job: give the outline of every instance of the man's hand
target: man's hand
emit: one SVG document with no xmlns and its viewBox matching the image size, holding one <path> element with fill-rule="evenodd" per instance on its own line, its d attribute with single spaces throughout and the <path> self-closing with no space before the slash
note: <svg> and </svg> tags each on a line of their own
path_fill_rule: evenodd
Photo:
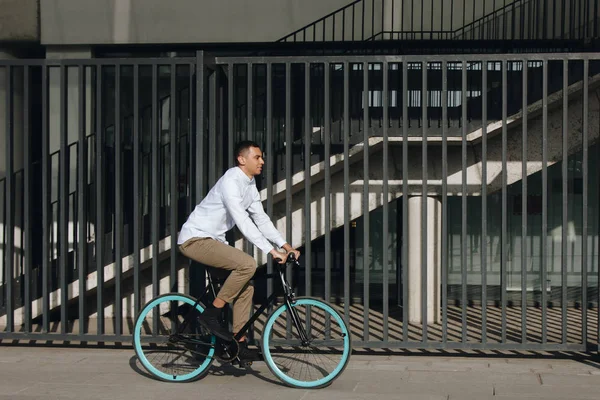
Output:
<svg viewBox="0 0 600 400">
<path fill-rule="evenodd" d="M 292 248 L 288 243 L 284 244 L 283 248 L 286 252 L 282 252 L 275 249 L 271 250 L 270 255 L 271 253 L 274 259 L 275 260 L 279 259 L 279 264 L 284 264 L 286 261 L 290 253 L 293 253 L 296 259 L 297 260 L 298 260 L 300 256 L 300 252 L 297 250 L 293 248 Z"/>
<path fill-rule="evenodd" d="M 300 252 L 299 251 L 295 249 L 287 243 L 286 242 L 283 246 L 283 248 L 289 255 L 289 253 L 293 253 L 296 259 L 297 260 L 298 260 L 300 256 Z"/>
<path fill-rule="evenodd" d="M 286 262 L 287 258 L 287 254 L 286 252 L 282 252 L 275 249 L 274 249 L 270 251 L 270 253 L 273 257 L 274 260 L 280 264 L 284 264 Z"/>
</svg>

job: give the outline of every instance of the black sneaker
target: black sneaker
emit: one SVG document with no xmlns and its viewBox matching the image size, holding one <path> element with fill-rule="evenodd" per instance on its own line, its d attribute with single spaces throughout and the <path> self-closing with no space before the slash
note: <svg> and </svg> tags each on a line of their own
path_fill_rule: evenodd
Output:
<svg viewBox="0 0 600 400">
<path fill-rule="evenodd" d="M 220 320 L 222 310 L 218 308 L 210 307 L 205 309 L 203 313 L 198 317 L 198 321 L 201 325 L 207 329 L 213 334 L 226 341 L 231 341 L 233 336 L 228 330 L 221 325 Z"/>
<path fill-rule="evenodd" d="M 249 349 L 246 341 L 242 341 L 244 342 L 239 342 L 239 347 L 238 358 L 242 361 L 262 361 L 263 359 L 262 355 L 258 349 Z"/>
</svg>

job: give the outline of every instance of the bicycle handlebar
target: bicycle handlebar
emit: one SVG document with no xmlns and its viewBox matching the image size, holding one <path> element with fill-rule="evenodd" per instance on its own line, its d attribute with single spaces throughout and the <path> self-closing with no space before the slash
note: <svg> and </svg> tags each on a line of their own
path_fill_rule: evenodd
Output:
<svg viewBox="0 0 600 400">
<path fill-rule="evenodd" d="M 286 260 L 286 264 L 294 263 L 299 266 L 299 262 L 298 261 L 295 257 L 294 253 L 289 253 L 289 254 Z M 279 263 L 281 260 L 281 258 L 277 257 L 273 259 Z"/>
</svg>

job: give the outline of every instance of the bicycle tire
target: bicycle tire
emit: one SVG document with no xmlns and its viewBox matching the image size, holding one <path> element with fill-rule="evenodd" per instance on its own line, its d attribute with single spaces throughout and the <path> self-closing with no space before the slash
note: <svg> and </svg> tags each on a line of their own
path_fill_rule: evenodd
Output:
<svg viewBox="0 0 600 400">
<path fill-rule="evenodd" d="M 273 331 L 273 326 L 286 326 L 286 321 L 277 321 L 279 318 L 284 319 L 281 314 L 288 309 L 285 303 L 276 308 L 267 319 L 262 337 L 262 350 L 264 359 L 270 371 L 281 381 L 288 386 L 298 388 L 320 388 L 328 386 L 342 374 L 349 362 L 352 350 L 351 336 L 347 326 L 341 315 L 328 303 L 316 298 L 308 297 L 300 297 L 295 299 L 292 307 L 296 308 L 300 306 L 310 306 L 315 307 L 331 317 L 339 326 L 342 344 L 342 352 L 340 360 L 333 371 L 324 377 L 311 381 L 300 380 L 286 374 L 277 364 L 273 359 L 272 347 L 276 347 L 271 342 L 270 338 Z"/>
<path fill-rule="evenodd" d="M 161 380 L 169 382 L 188 382 L 200 379 L 207 374 L 214 360 L 214 347 L 208 351 L 208 355 L 202 364 L 191 372 L 184 375 L 167 374 L 157 369 L 147 358 L 142 346 L 141 333 L 143 324 L 147 315 L 157 306 L 163 303 L 168 302 L 179 301 L 193 307 L 197 300 L 187 295 L 176 293 L 168 293 L 159 296 L 147 302 L 142 308 L 137 317 L 134 327 L 133 341 L 135 352 L 141 363 L 148 372 L 155 377 Z M 205 308 L 203 304 L 199 303 L 195 309 L 201 314 Z M 216 341 L 216 337 L 212 335 L 211 339 L 213 346 Z"/>
</svg>

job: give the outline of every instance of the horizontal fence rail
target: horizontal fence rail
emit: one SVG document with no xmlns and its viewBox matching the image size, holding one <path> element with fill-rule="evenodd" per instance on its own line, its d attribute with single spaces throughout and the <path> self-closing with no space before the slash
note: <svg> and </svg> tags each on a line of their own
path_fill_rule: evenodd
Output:
<svg viewBox="0 0 600 400">
<path fill-rule="evenodd" d="M 178 232 L 187 215 L 226 169 L 233 167 L 233 147 L 238 140 L 254 139 L 265 153 L 266 169 L 256 180 L 265 209 L 288 241 L 303 252 L 302 267 L 294 283 L 297 294 L 323 298 L 333 303 L 348 322 L 356 347 L 386 348 L 598 351 L 599 321 L 600 152 L 599 133 L 600 56 L 593 54 L 465 55 L 447 56 L 206 57 L 202 51 L 192 58 L 37 61 L 0 61 L 0 131 L 4 146 L 0 182 L 2 264 L 0 284 L 0 340 L 74 340 L 92 342 L 131 342 L 133 320 L 143 303 L 164 292 L 198 293 L 203 283 L 202 268 L 181 256 L 175 247 Z M 273 269 L 267 256 L 235 233 L 228 238 L 230 244 L 250 252 L 267 273 Z M 256 305 L 274 289 L 256 282 Z"/>
<path fill-rule="evenodd" d="M 357 0 L 281 38 L 279 42 L 326 42 L 349 41 L 390 40 L 557 40 L 580 41 L 598 37 L 599 31 L 600 11 L 597 0 L 471 0 L 427 0 L 423 1 L 403 0 Z"/>
</svg>

